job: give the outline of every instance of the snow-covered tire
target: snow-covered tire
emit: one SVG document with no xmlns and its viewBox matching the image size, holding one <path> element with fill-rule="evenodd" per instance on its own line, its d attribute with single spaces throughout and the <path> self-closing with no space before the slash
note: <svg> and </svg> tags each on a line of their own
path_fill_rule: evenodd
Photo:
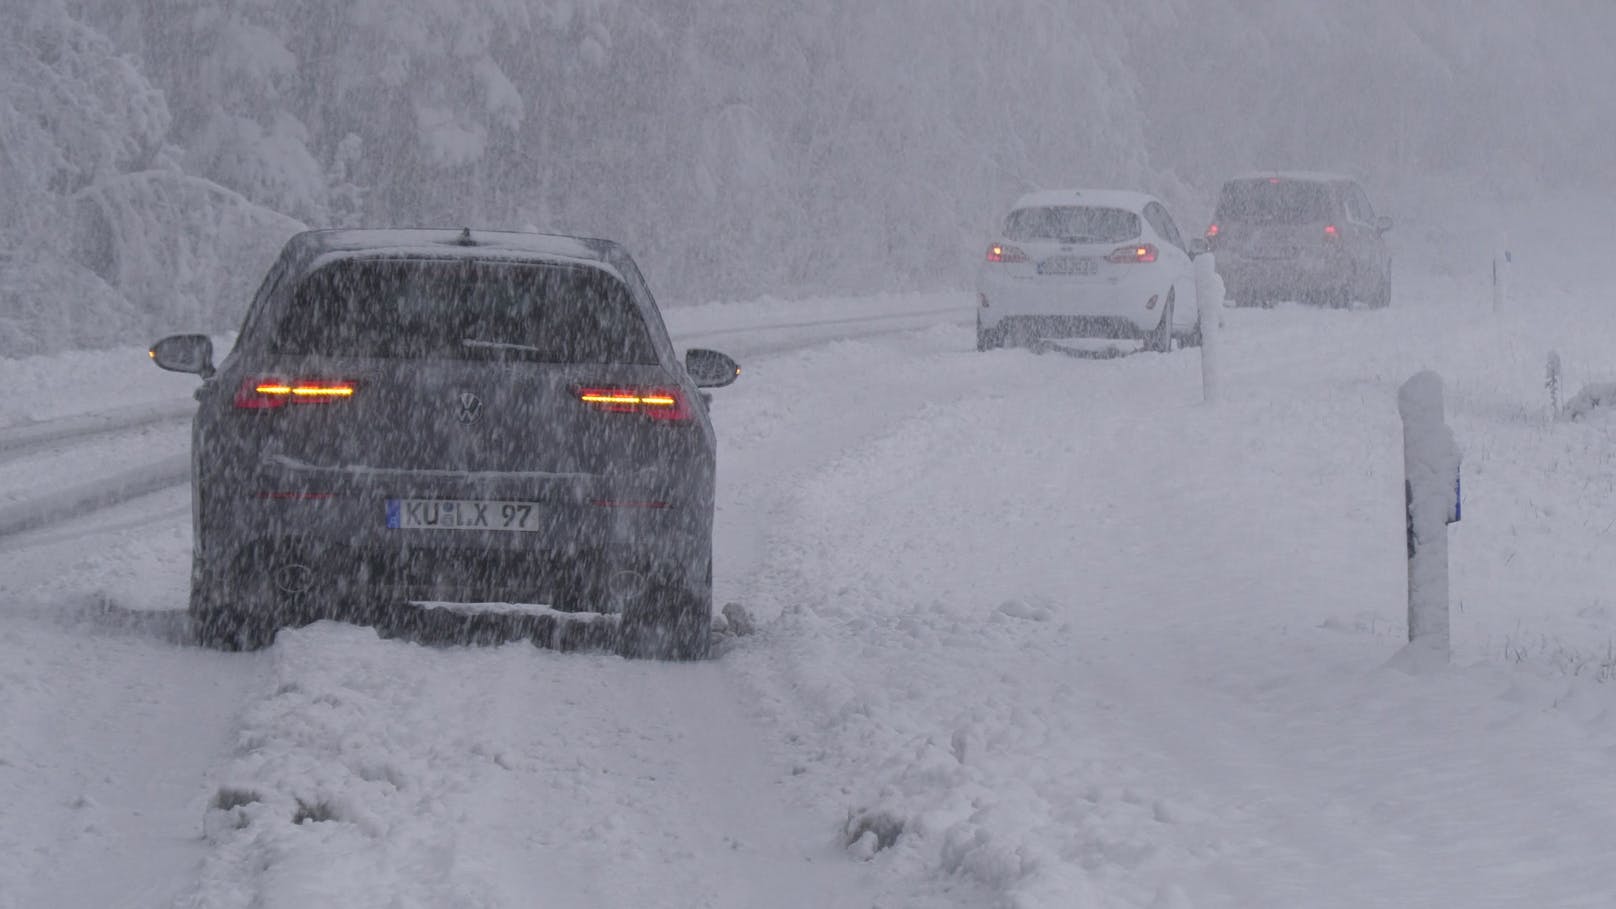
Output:
<svg viewBox="0 0 1616 909">
<path fill-rule="evenodd" d="M 278 630 L 277 623 L 261 612 L 224 605 L 216 594 L 206 590 L 193 588 L 188 612 L 194 639 L 201 647 L 232 652 L 254 651 L 269 646 L 273 641 Z"/>
<path fill-rule="evenodd" d="M 1192 348 L 1201 346 L 1203 342 L 1203 335 L 1199 313 L 1198 312 L 1196 324 L 1193 329 L 1180 340 L 1181 347 Z"/>
<path fill-rule="evenodd" d="M 1389 307 L 1391 300 L 1391 284 L 1389 276 L 1383 276 L 1378 283 L 1367 304 L 1372 309 L 1383 309 Z"/>
<path fill-rule="evenodd" d="M 194 639 L 203 646 L 228 651 L 249 651 L 261 649 L 272 644 L 280 628 L 306 625 L 315 619 L 312 592 L 288 593 L 276 588 L 268 567 L 277 564 L 272 547 L 255 546 L 241 552 L 232 560 L 230 569 L 198 572 L 192 586 L 189 610 Z"/>
<path fill-rule="evenodd" d="M 1004 332 L 1001 327 L 987 328 L 977 325 L 977 351 L 983 352 L 999 348 L 1004 346 Z"/>
<path fill-rule="evenodd" d="M 653 585 L 638 602 L 625 609 L 620 621 L 618 651 L 627 658 L 681 661 L 697 661 L 707 659 L 710 652 L 712 629 L 710 580 L 695 592 L 680 579 L 671 579 Z"/>
<path fill-rule="evenodd" d="M 1160 323 L 1147 340 L 1146 345 L 1149 350 L 1162 353 L 1172 353 L 1174 336 L 1172 326 L 1175 313 L 1174 293 L 1170 290 L 1163 308 Z"/>
</svg>

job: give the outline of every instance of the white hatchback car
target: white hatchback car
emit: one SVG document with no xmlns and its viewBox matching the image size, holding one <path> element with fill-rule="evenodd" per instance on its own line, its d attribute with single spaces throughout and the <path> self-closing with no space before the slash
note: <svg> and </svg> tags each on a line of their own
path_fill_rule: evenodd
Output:
<svg viewBox="0 0 1616 909">
<path fill-rule="evenodd" d="M 1204 250 L 1204 240 L 1187 243 L 1162 202 L 1145 193 L 1111 190 L 1051 190 L 1024 195 L 1007 216 L 1001 238 L 991 242 L 978 274 L 977 349 L 985 350 L 1038 338 L 1109 338 L 1143 339 L 1150 350 L 1171 351 L 1175 341 L 1189 346 L 1200 343 L 1199 321 L 1192 256 Z"/>
</svg>

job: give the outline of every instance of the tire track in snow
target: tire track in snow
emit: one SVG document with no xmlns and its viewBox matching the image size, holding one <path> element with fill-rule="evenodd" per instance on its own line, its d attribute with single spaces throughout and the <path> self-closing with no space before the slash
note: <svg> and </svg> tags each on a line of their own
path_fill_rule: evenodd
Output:
<svg viewBox="0 0 1616 909">
<path fill-rule="evenodd" d="M 121 431 L 189 420 L 196 407 L 194 402 L 172 402 L 69 417 L 52 420 L 10 425 L 0 429 L 0 454 L 8 458 L 82 439 Z"/>
</svg>

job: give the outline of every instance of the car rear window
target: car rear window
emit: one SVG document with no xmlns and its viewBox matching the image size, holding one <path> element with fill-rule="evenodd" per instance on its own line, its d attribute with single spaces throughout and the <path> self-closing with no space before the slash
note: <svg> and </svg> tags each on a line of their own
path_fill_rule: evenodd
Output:
<svg viewBox="0 0 1616 909">
<path fill-rule="evenodd" d="M 1333 217 L 1330 193 L 1327 184 L 1302 180 L 1285 180 L 1260 179 L 1229 182 L 1224 186 L 1216 210 L 1215 219 L 1222 221 L 1262 221 L 1276 223 L 1300 223 L 1329 220 Z"/>
<path fill-rule="evenodd" d="M 1005 228 L 1006 239 L 1013 240 L 1049 239 L 1075 243 L 1092 242 L 1124 242 L 1137 238 L 1142 230 L 1139 214 L 1123 209 L 1080 206 L 1048 206 L 1017 209 L 1008 216 Z"/>
<path fill-rule="evenodd" d="M 630 293 L 619 279 L 600 269 L 582 266 L 492 262 L 462 259 L 352 259 L 325 265 L 302 279 L 274 330 L 271 345 L 274 354 L 366 358 L 475 360 L 506 357 L 552 363 L 657 363 L 655 348 Z"/>
</svg>

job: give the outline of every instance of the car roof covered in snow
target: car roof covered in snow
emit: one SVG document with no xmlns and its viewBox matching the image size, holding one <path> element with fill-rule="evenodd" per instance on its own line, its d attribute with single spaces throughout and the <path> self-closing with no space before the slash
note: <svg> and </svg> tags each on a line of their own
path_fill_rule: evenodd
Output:
<svg viewBox="0 0 1616 909">
<path fill-rule="evenodd" d="M 1019 198 L 1013 208 L 1018 209 L 1058 206 L 1090 206 L 1124 209 L 1138 213 L 1146 204 L 1158 200 L 1153 196 L 1138 191 L 1107 189 L 1062 189 L 1038 191 L 1026 194 Z"/>
<path fill-rule="evenodd" d="M 457 229 L 390 229 L 334 229 L 307 231 L 294 238 L 292 243 L 304 245 L 311 258 L 310 271 L 336 259 L 381 257 L 394 258 L 466 258 L 593 265 L 621 278 L 617 264 L 628 256 L 619 244 L 608 240 L 516 231 Z"/>
<path fill-rule="evenodd" d="M 1238 175 L 1233 178 L 1228 182 L 1236 182 L 1267 179 L 1273 179 L 1318 182 L 1352 182 L 1357 179 L 1350 175 L 1340 173 L 1320 171 L 1298 171 L 1256 171 Z"/>
</svg>

